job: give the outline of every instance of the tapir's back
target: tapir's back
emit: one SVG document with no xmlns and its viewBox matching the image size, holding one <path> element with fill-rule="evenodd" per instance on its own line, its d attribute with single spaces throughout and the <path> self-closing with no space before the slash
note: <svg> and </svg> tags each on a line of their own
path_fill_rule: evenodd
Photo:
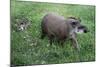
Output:
<svg viewBox="0 0 100 67">
<path fill-rule="evenodd" d="M 68 32 L 68 27 L 64 17 L 51 13 L 50 13 L 46 15 L 43 20 L 44 27 L 45 27 L 47 31 L 46 30 L 47 34 L 56 36 L 57 37 L 61 37 L 59 38 L 64 37 L 66 37 Z"/>
</svg>

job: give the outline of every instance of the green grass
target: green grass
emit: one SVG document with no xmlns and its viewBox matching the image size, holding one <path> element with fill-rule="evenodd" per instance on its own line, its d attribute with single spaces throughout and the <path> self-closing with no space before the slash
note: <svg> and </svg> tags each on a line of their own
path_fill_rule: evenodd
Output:
<svg viewBox="0 0 100 67">
<path fill-rule="evenodd" d="M 64 4 L 45 3 L 28 2 L 12 1 L 11 1 L 11 64 L 14 65 L 22 65 L 39 64 L 51 64 L 62 63 L 77 62 L 90 61 L 94 61 L 95 59 L 95 6 L 84 5 L 80 5 Z M 49 12 L 59 13 L 57 14 L 64 16 L 66 18 L 70 16 L 74 16 L 82 19 L 82 24 L 86 25 L 88 27 L 89 31 L 88 33 L 80 35 L 79 33 L 78 38 L 78 40 L 80 47 L 81 45 L 80 52 L 79 54 L 72 46 L 69 40 L 64 43 L 64 47 L 60 47 L 62 46 L 55 44 L 57 43 L 53 43 L 53 46 L 49 45 L 48 39 L 47 37 L 44 39 L 40 39 L 41 32 L 40 34 L 41 29 L 40 27 L 41 21 L 44 15 Z M 22 31 L 20 32 L 16 31 L 16 19 L 20 19 L 21 18 L 24 17 L 28 18 L 28 20 L 32 21 L 31 24 L 30 28 L 26 29 L 28 30 Z"/>
</svg>

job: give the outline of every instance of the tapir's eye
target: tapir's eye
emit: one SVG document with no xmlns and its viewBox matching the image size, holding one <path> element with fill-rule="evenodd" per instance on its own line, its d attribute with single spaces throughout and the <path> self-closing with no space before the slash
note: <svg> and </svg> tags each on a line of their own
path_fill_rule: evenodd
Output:
<svg viewBox="0 0 100 67">
<path fill-rule="evenodd" d="M 22 25 L 25 23 L 20 23 Z"/>
<path fill-rule="evenodd" d="M 76 25 L 78 23 L 76 22 L 72 22 L 72 25 Z"/>
</svg>

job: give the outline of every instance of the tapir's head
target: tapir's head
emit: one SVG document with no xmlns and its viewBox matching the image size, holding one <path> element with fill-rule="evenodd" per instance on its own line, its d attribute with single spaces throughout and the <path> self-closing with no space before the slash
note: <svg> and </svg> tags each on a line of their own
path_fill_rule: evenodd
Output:
<svg viewBox="0 0 100 67">
<path fill-rule="evenodd" d="M 87 27 L 81 24 L 81 20 L 74 17 L 68 17 L 67 21 L 69 22 L 77 34 L 78 33 L 87 33 L 88 31 Z"/>
</svg>

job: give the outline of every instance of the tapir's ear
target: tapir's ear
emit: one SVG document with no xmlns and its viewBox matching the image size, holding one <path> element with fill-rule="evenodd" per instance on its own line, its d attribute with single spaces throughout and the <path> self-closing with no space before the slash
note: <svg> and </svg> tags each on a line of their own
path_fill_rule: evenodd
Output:
<svg viewBox="0 0 100 67">
<path fill-rule="evenodd" d="M 72 17 L 68 17 L 68 19 L 72 19 L 79 20 L 81 23 L 81 19 L 80 18 Z"/>
<path fill-rule="evenodd" d="M 68 19 L 76 19 L 76 17 L 68 17 Z"/>
<path fill-rule="evenodd" d="M 81 19 L 79 18 L 78 19 L 81 23 Z"/>
</svg>

